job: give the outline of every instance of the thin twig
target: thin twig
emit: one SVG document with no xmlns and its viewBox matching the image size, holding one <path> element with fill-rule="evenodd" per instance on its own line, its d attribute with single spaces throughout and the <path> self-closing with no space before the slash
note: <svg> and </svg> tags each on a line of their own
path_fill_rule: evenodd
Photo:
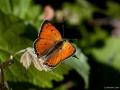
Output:
<svg viewBox="0 0 120 90">
<path fill-rule="evenodd" d="M 6 82 L 5 83 L 4 74 L 4 69 L 8 68 L 12 63 L 13 65 L 13 60 L 12 59 L 14 58 L 10 57 L 10 59 L 9 59 L 4 62 L 0 64 L 0 90 L 10 90 Z"/>
</svg>

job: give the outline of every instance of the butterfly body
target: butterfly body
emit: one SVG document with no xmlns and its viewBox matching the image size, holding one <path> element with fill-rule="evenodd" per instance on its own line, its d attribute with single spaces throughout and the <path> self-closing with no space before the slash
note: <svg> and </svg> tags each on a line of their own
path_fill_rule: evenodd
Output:
<svg viewBox="0 0 120 90">
<path fill-rule="evenodd" d="M 34 45 L 35 53 L 39 59 L 40 58 L 43 57 L 44 62 L 43 64 L 48 66 L 50 67 L 54 67 L 62 61 L 74 54 L 76 50 L 73 45 L 66 40 L 62 38 L 59 32 L 49 21 L 45 21 L 42 26 L 41 29 L 40 33 L 39 33 L 38 37 L 35 42 Z"/>
<path fill-rule="evenodd" d="M 63 39 L 62 41 L 56 42 L 55 45 L 52 46 L 46 54 L 46 57 L 53 53 L 54 53 L 55 50 L 59 48 L 62 49 L 60 48 L 64 43 L 65 41 Z"/>
</svg>

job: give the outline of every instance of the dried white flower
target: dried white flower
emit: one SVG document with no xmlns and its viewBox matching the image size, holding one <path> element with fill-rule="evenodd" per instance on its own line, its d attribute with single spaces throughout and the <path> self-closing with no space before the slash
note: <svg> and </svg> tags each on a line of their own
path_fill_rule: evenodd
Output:
<svg viewBox="0 0 120 90">
<path fill-rule="evenodd" d="M 27 69 L 29 69 L 30 66 L 33 62 L 34 67 L 40 71 L 48 71 L 52 70 L 52 68 L 42 63 L 46 62 L 44 61 L 46 60 L 42 57 L 38 58 L 36 54 L 35 53 L 33 48 L 27 48 L 25 49 L 24 49 L 18 52 L 19 53 L 20 53 L 24 52 L 21 57 L 20 60 L 20 64 L 21 62 L 23 66 Z"/>
</svg>

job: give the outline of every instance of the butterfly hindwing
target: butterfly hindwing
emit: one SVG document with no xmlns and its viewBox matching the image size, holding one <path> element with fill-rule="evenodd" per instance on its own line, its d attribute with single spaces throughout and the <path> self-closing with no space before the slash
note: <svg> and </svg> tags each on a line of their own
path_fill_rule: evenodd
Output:
<svg viewBox="0 0 120 90">
<path fill-rule="evenodd" d="M 34 44 L 35 49 L 35 53 L 36 53 L 38 57 L 45 55 L 48 50 L 48 49 L 52 47 L 54 43 L 54 41 L 43 39 L 37 39 Z"/>
<path fill-rule="evenodd" d="M 63 46 L 61 46 L 55 50 L 52 54 L 49 55 L 47 59 L 44 63 L 46 65 L 51 66 L 49 67 L 54 67 L 62 61 L 74 54 L 75 50 L 76 51 L 72 44 L 67 41 L 64 41 L 62 45 Z"/>
<path fill-rule="evenodd" d="M 45 55 L 48 50 L 53 46 L 54 46 L 56 42 L 62 40 L 62 38 L 58 30 L 48 21 L 44 21 L 44 23 L 42 25 L 41 30 L 37 39 L 34 44 L 35 53 L 36 53 L 38 57 Z"/>
</svg>

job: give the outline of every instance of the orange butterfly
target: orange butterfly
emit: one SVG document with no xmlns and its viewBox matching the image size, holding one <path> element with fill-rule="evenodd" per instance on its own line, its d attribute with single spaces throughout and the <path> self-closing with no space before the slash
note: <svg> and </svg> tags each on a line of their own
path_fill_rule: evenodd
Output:
<svg viewBox="0 0 120 90">
<path fill-rule="evenodd" d="M 61 37 L 60 32 L 48 21 L 46 19 L 42 25 L 41 30 L 39 34 L 37 39 L 36 40 L 34 44 L 35 54 L 36 54 L 38 58 L 43 57 L 44 57 L 44 64 L 50 67 L 54 67 L 62 61 L 71 56 L 75 53 L 76 50 L 73 45 L 66 40 Z"/>
</svg>

